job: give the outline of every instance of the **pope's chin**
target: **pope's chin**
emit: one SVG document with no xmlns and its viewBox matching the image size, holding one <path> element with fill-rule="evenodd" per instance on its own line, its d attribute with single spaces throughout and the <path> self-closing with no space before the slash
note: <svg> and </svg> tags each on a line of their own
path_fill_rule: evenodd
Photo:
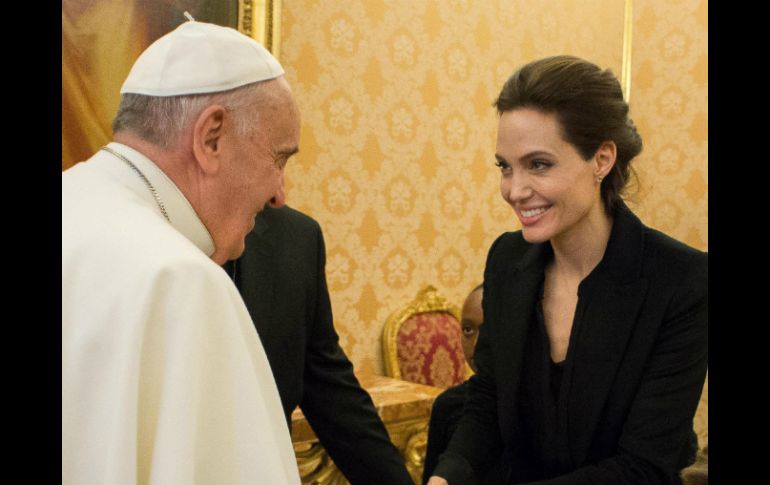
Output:
<svg viewBox="0 0 770 485">
<path fill-rule="evenodd" d="M 246 238 L 251 231 L 254 227 L 255 223 L 255 216 L 251 217 L 248 223 L 244 228 L 244 232 L 240 234 L 236 241 L 233 242 L 231 252 L 231 259 L 237 259 L 242 255 L 245 250 L 245 242 Z"/>
<path fill-rule="evenodd" d="M 221 265 L 228 261 L 237 259 L 242 255 L 245 249 L 245 240 L 241 238 L 238 242 L 231 245 L 227 248 L 223 248 L 221 251 L 217 248 L 211 256 L 211 259 L 218 264 Z"/>
<path fill-rule="evenodd" d="M 236 259 L 240 257 L 243 253 L 245 249 L 245 240 L 241 240 L 235 249 L 230 259 Z"/>
<path fill-rule="evenodd" d="M 239 258 L 245 250 L 245 240 L 252 227 L 244 223 L 240 229 L 232 232 L 218 240 L 214 238 L 215 251 L 210 258 L 220 265 L 227 261 Z M 253 218 L 251 223 L 253 226 Z"/>
</svg>

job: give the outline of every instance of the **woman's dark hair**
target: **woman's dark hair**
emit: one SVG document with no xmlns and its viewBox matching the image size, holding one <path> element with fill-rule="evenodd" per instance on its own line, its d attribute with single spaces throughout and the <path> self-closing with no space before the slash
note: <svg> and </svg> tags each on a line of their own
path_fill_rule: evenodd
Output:
<svg viewBox="0 0 770 485">
<path fill-rule="evenodd" d="M 575 147 L 585 161 L 591 158 L 605 141 L 613 141 L 617 147 L 616 161 L 611 171 L 602 181 L 601 195 L 605 210 L 610 214 L 619 202 L 631 174 L 630 161 L 642 151 L 642 140 L 628 114 L 628 105 L 624 99 L 620 83 L 609 69 L 603 70 L 596 65 L 578 57 L 561 55 L 546 58 L 528 63 L 515 72 L 505 83 L 494 105 L 499 114 L 519 108 L 531 108 L 542 112 L 555 114 L 562 129 L 562 137 Z"/>
</svg>

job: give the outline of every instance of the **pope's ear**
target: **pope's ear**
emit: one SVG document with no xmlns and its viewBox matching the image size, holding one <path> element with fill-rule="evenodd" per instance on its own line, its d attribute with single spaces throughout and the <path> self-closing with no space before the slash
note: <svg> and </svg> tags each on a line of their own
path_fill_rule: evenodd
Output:
<svg viewBox="0 0 770 485">
<path fill-rule="evenodd" d="M 202 111 L 198 116 L 194 123 L 193 132 L 193 151 L 197 161 L 204 173 L 211 174 L 215 174 L 219 169 L 221 161 L 222 149 L 221 145 L 223 132 L 223 122 L 225 115 L 225 109 L 219 105 L 211 105 Z"/>
</svg>

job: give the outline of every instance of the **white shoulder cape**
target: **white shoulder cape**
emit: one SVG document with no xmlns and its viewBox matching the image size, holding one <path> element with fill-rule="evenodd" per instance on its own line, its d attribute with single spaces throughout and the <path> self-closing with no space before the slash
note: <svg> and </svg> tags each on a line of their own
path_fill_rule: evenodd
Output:
<svg viewBox="0 0 770 485">
<path fill-rule="evenodd" d="M 124 145 L 110 144 L 134 161 L 157 188 L 167 207 L 172 224 L 163 218 L 152 195 L 139 177 L 113 156 L 103 151 L 62 174 L 62 484 L 84 485 L 175 484 L 299 484 L 299 476 L 289 434 L 272 374 L 256 331 L 238 291 L 220 267 L 207 257 L 213 249 L 208 233 L 176 187 L 152 163 Z"/>
</svg>

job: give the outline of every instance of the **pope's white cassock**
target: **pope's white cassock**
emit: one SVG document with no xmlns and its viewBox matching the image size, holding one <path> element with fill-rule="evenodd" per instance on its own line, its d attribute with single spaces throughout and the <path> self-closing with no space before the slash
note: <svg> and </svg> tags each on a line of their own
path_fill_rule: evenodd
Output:
<svg viewBox="0 0 770 485">
<path fill-rule="evenodd" d="M 150 189 L 130 165 L 104 150 L 62 174 L 62 483 L 75 485 L 272 484 L 299 484 L 297 467 L 279 397 L 263 348 L 238 291 L 222 269 L 208 257 L 215 250 L 210 235 L 182 193 L 160 169 L 140 153 L 124 145 L 112 143 L 108 146 L 124 155 L 148 178 L 166 209 L 170 223 L 164 218 Z"/>
</svg>

